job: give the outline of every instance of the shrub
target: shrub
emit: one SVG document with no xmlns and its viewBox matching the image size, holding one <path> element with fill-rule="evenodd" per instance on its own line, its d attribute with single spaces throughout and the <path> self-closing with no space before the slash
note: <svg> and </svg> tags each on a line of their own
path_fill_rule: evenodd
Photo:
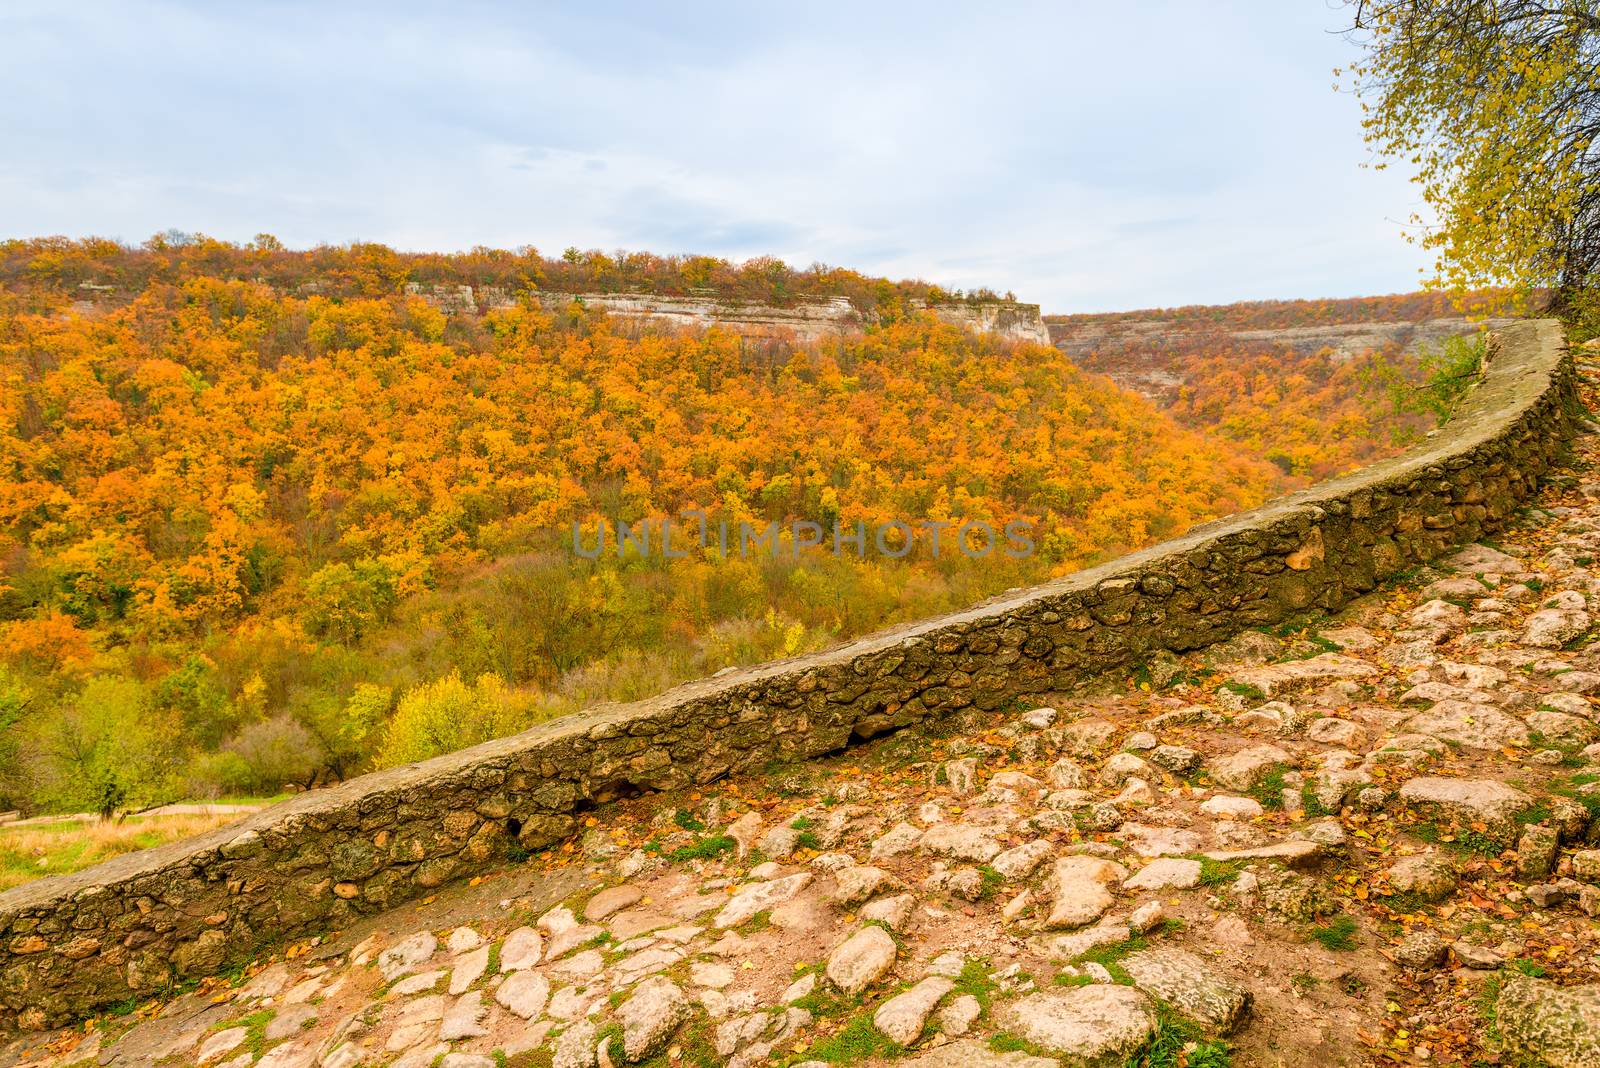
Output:
<svg viewBox="0 0 1600 1068">
<path fill-rule="evenodd" d="M 230 784 L 232 788 L 252 793 L 275 793 L 286 783 L 308 781 L 323 761 L 323 752 L 316 740 L 302 724 L 286 713 L 272 719 L 253 723 L 242 729 L 226 747 L 226 751 L 237 755 L 249 771 L 243 781 Z"/>
<path fill-rule="evenodd" d="M 410 689 L 402 698 L 393 718 L 389 721 L 375 763 L 380 768 L 423 760 L 513 733 L 527 724 L 529 701 L 511 693 L 497 675 L 482 675 L 470 687 L 453 671 L 442 679 Z"/>
</svg>

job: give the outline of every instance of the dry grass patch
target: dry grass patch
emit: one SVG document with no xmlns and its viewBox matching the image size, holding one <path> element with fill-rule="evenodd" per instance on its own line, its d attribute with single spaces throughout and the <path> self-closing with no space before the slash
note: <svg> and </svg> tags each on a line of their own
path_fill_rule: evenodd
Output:
<svg viewBox="0 0 1600 1068">
<path fill-rule="evenodd" d="M 35 879 L 79 870 L 123 854 L 200 834 L 239 819 L 242 813 L 229 814 L 134 817 L 121 822 L 87 823 L 69 822 L 13 828 L 0 827 L 0 891 Z"/>
</svg>

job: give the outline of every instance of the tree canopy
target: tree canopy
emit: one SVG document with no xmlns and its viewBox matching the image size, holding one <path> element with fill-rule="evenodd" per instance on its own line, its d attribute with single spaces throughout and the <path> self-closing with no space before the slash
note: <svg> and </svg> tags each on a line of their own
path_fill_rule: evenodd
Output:
<svg viewBox="0 0 1600 1068">
<path fill-rule="evenodd" d="M 1589 0 L 1349 0 L 1353 17 L 1349 35 L 1364 48 L 1363 58 L 1344 73 L 1362 100 L 1367 141 L 1383 156 L 1413 166 L 1427 212 L 1413 214 L 1416 241 L 1437 254 L 1436 285 L 1458 290 L 1483 286 L 1509 286 L 1523 304 L 1538 290 L 1550 290 L 1555 306 L 1569 306 L 1591 286 L 1600 263 L 1600 163 L 1594 144 L 1600 128 L 1600 4 Z"/>
</svg>

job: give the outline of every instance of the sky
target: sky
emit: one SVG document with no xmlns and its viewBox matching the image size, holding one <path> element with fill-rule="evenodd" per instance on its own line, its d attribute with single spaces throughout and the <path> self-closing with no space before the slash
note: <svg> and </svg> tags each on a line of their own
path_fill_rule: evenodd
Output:
<svg viewBox="0 0 1600 1068">
<path fill-rule="evenodd" d="M 375 240 L 407 251 L 532 246 L 551 256 L 570 246 L 816 262 L 959 288 L 988 286 L 1061 313 L 1275 298 L 1351 296 L 1416 290 L 1425 257 L 1402 236 L 1418 199 L 1404 169 L 1371 170 L 1354 97 L 1334 90 L 1333 68 L 1354 59 L 1337 0 L 973 4 L 740 0 L 734 3 L 182 3 L 6 0 L 0 14 L 0 238 L 61 234 L 138 241 L 172 228 L 240 242 L 266 231 L 292 247 Z"/>
</svg>

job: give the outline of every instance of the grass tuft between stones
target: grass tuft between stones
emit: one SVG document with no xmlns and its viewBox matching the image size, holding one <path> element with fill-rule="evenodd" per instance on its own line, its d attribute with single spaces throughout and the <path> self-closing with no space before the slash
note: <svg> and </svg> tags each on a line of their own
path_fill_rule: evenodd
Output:
<svg viewBox="0 0 1600 1068">
<path fill-rule="evenodd" d="M 1311 937 L 1327 949 L 1333 951 L 1352 951 L 1355 947 L 1355 936 L 1358 930 L 1358 925 L 1354 919 L 1341 913 L 1332 917 L 1325 923 L 1311 929 Z"/>
</svg>

